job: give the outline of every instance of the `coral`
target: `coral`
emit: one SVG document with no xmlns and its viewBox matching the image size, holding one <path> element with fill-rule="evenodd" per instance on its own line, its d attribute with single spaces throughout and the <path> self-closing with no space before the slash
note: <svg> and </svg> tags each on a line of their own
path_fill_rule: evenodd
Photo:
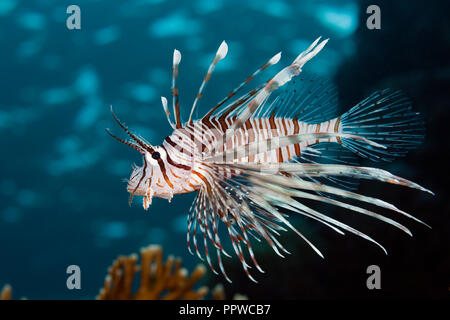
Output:
<svg viewBox="0 0 450 320">
<path fill-rule="evenodd" d="M 12 287 L 10 285 L 6 284 L 3 288 L 0 293 L 0 300 L 11 300 L 12 298 Z"/>
<path fill-rule="evenodd" d="M 203 286 L 196 290 L 193 288 L 197 283 L 206 273 L 206 269 L 203 265 L 199 264 L 190 275 L 182 266 L 181 259 L 176 259 L 172 256 L 168 257 L 165 263 L 163 261 L 163 255 L 161 246 L 152 245 L 140 250 L 141 260 L 140 265 L 137 264 L 138 256 L 134 254 L 127 256 L 119 256 L 108 270 L 108 274 L 105 280 L 104 286 L 97 297 L 100 300 L 173 300 L 177 299 L 182 300 L 195 300 L 204 298 L 207 294 L 209 290 L 207 287 Z M 221 285 L 215 287 L 212 293 L 213 298 L 218 300 L 225 299 L 225 293 Z M 140 281 L 138 289 L 133 292 L 133 285 L 135 277 L 140 271 Z M 235 299 L 246 299 L 244 296 L 236 295 Z"/>
<path fill-rule="evenodd" d="M 176 259 L 170 255 L 164 263 L 162 248 L 156 245 L 152 245 L 140 250 L 141 260 L 140 265 L 137 264 L 138 257 L 135 253 L 128 256 L 119 256 L 108 269 L 108 274 L 105 280 L 104 286 L 96 298 L 101 300 L 197 300 L 205 298 L 209 291 L 208 287 L 203 286 L 195 290 L 194 287 L 198 282 L 206 273 L 205 265 L 199 264 L 189 276 L 187 269 L 182 268 L 182 263 L 180 258 Z M 217 300 L 226 300 L 224 288 L 222 284 L 217 284 L 211 292 L 212 299 Z M 0 293 L 0 300 L 12 300 L 12 287 L 6 283 Z M 138 275 L 140 278 L 138 290 L 133 290 L 134 285 L 134 281 Z M 246 300 L 247 296 L 237 294 L 232 298 L 235 300 Z"/>
</svg>

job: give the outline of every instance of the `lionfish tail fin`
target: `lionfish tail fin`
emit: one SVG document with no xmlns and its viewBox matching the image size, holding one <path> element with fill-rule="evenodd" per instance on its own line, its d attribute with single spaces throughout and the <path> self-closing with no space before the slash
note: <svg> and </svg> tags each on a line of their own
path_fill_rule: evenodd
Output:
<svg viewBox="0 0 450 320">
<path fill-rule="evenodd" d="M 366 98 L 340 117 L 341 125 L 341 132 L 347 134 L 352 134 L 379 143 L 386 148 L 379 148 L 370 145 L 361 140 L 349 139 L 345 138 L 341 139 L 342 145 L 351 150 L 360 156 L 376 161 L 391 161 L 398 157 L 403 156 L 410 150 L 418 146 L 424 140 L 424 122 L 422 116 L 417 112 L 412 111 L 411 101 L 403 94 L 399 91 L 394 91 L 388 89 L 378 91 Z"/>
</svg>

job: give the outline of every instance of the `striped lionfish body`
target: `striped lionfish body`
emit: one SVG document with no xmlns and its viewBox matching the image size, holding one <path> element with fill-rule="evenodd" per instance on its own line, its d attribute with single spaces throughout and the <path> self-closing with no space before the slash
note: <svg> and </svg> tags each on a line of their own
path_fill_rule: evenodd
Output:
<svg viewBox="0 0 450 320">
<path fill-rule="evenodd" d="M 168 121 L 174 131 L 160 146 L 153 146 L 133 133 L 113 114 L 115 120 L 131 139 L 124 140 L 107 132 L 116 139 L 143 154 L 143 166 L 134 166 L 127 187 L 131 202 L 134 196 L 142 196 L 144 209 L 148 209 L 154 196 L 171 200 L 175 194 L 197 192 L 188 214 L 187 243 L 191 252 L 191 239 L 198 256 L 203 260 L 200 248 L 212 270 L 217 273 L 210 257 L 211 248 L 215 251 L 220 272 L 230 281 L 223 266 L 222 255 L 229 256 L 221 242 L 220 229 L 224 227 L 230 238 L 232 247 L 249 278 L 255 282 L 249 271 L 252 264 L 263 273 L 252 250 L 251 239 L 265 240 L 279 256 L 289 253 L 277 239 L 281 231 L 291 229 L 322 257 L 321 251 L 289 222 L 287 213 L 295 213 L 319 222 L 340 234 L 353 233 L 385 249 L 371 237 L 302 203 L 301 199 L 308 199 L 336 206 L 381 220 L 411 235 L 406 227 L 394 220 L 359 205 L 349 204 L 345 200 L 357 201 L 364 205 L 388 209 L 425 224 L 407 213 L 384 201 L 354 192 L 358 179 L 376 180 L 432 192 L 414 183 L 380 169 L 357 166 L 357 156 L 377 161 L 390 161 L 406 153 L 423 140 L 423 122 L 420 115 L 412 111 L 409 100 L 400 93 L 389 90 L 377 91 L 342 115 L 337 115 L 336 89 L 330 84 L 316 77 L 309 77 L 301 74 L 303 66 L 323 49 L 328 40 L 318 38 L 289 65 L 267 81 L 237 98 L 233 97 L 258 74 L 280 61 L 280 53 L 270 59 L 201 118 L 195 121 L 191 118 L 217 63 L 226 56 L 228 48 L 225 42 L 221 44 L 210 66 L 191 109 L 188 121 L 182 123 L 176 81 L 181 55 L 178 50 L 174 50 L 172 87 L 173 122 L 166 97 L 161 99 Z M 198 237 L 203 240 L 202 246 L 198 244 Z"/>
</svg>

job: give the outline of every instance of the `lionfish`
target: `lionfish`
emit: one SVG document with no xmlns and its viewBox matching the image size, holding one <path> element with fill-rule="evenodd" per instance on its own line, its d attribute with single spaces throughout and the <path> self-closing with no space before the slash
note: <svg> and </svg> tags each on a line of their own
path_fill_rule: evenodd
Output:
<svg viewBox="0 0 450 320">
<path fill-rule="evenodd" d="M 356 193 L 357 179 L 375 180 L 431 192 L 417 184 L 377 168 L 357 166 L 357 156 L 376 161 L 390 161 L 418 145 L 424 137 L 423 121 L 420 114 L 412 111 L 410 101 L 399 91 L 385 90 L 377 91 L 341 115 L 337 116 L 337 94 L 334 86 L 317 76 L 301 76 L 303 66 L 321 51 L 327 42 L 319 37 L 289 65 L 267 81 L 239 97 L 234 98 L 240 89 L 250 82 L 261 72 L 279 62 L 282 53 L 276 54 L 246 79 L 200 119 L 194 121 L 193 114 L 217 63 L 227 55 L 228 45 L 223 41 L 212 61 L 200 87 L 186 122 L 181 121 L 179 96 L 176 84 L 181 54 L 176 48 L 173 55 L 172 89 L 173 122 L 166 97 L 161 97 L 162 106 L 173 131 L 160 146 L 153 146 L 127 128 L 110 109 L 114 118 L 130 139 L 124 140 L 107 131 L 112 137 L 141 153 L 143 157 L 143 165 L 139 167 L 135 165 L 127 185 L 130 206 L 134 196 L 143 196 L 143 209 L 148 210 L 154 196 L 170 200 L 176 194 L 198 192 L 187 215 L 187 246 L 192 255 L 191 238 L 198 257 L 203 260 L 197 241 L 197 227 L 202 232 L 204 255 L 213 272 L 218 275 L 209 256 L 210 249 L 215 249 L 219 268 L 224 277 L 230 282 L 223 265 L 223 256 L 231 256 L 225 251 L 218 229 L 224 225 L 230 237 L 232 247 L 248 277 L 256 282 L 249 271 L 252 263 L 260 272 L 264 272 L 256 260 L 250 239 L 265 240 L 278 255 L 289 254 L 277 238 L 281 232 L 290 229 L 303 239 L 319 256 L 324 257 L 317 247 L 289 222 L 287 213 L 296 213 L 319 222 L 340 234 L 352 233 L 377 245 L 387 254 L 384 247 L 366 234 L 302 203 L 300 199 L 308 199 L 336 206 L 383 221 L 412 236 L 411 232 L 403 225 L 388 217 L 348 202 L 348 200 L 390 210 L 426 225 L 415 217 L 382 200 Z"/>
</svg>

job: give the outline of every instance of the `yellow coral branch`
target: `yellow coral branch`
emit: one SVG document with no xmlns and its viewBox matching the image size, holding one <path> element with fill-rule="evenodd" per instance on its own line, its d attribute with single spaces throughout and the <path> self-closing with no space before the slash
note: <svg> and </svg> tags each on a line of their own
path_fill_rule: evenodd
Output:
<svg viewBox="0 0 450 320">
<path fill-rule="evenodd" d="M 12 298 L 12 287 L 10 285 L 6 284 L 3 288 L 1 292 L 0 293 L 0 300 L 11 300 Z"/>
<path fill-rule="evenodd" d="M 119 256 L 108 269 L 104 284 L 96 298 L 100 300 L 195 300 L 203 299 L 207 295 L 209 291 L 208 287 L 204 286 L 194 290 L 194 288 L 206 273 L 205 265 L 199 264 L 190 275 L 186 269 L 182 267 L 182 263 L 181 259 L 169 256 L 165 262 L 163 260 L 163 252 L 161 247 L 156 245 L 152 245 L 140 250 L 140 266 L 138 263 L 138 257 L 135 253 L 127 256 Z M 219 284 L 212 290 L 212 298 L 216 300 L 225 300 L 226 298 L 223 285 Z M 10 285 L 5 285 L 0 293 L 0 300 L 12 300 L 12 289 Z M 139 288 L 133 293 L 133 283 L 139 273 Z M 235 295 L 232 299 L 248 299 L 243 295 Z"/>
<path fill-rule="evenodd" d="M 117 258 L 109 269 L 104 285 L 96 299 L 103 300 L 120 300 L 124 299 L 143 300 L 151 300 L 160 299 L 164 300 L 185 299 L 202 299 L 209 291 L 207 287 L 201 287 L 195 291 L 194 287 L 207 271 L 203 265 L 198 265 L 189 277 L 187 270 L 181 267 L 181 260 L 170 255 L 164 264 L 163 259 L 162 247 L 153 245 L 140 250 L 141 264 L 137 265 L 138 256 L 134 254 L 129 256 L 121 256 Z M 134 294 L 132 291 L 133 283 L 135 276 L 140 271 L 140 283 L 138 288 Z"/>
</svg>

